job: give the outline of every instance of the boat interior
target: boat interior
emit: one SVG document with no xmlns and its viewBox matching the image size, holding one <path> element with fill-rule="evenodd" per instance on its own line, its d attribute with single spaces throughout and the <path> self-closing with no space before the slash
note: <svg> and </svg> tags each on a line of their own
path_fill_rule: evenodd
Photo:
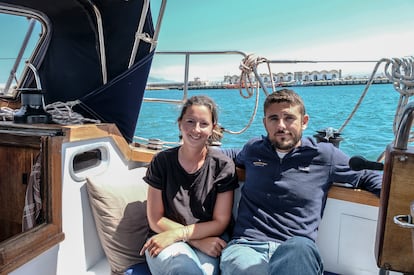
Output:
<svg viewBox="0 0 414 275">
<path fill-rule="evenodd" d="M 152 22 L 149 1 L 112 1 L 60 0 L 59 4 L 44 0 L 0 0 L 0 13 L 26 18 L 28 27 L 25 41 L 11 71 L 11 76 L 0 94 L 3 119 L 0 123 L 0 230 L 0 274 L 20 275 L 109 274 L 121 274 L 132 265 L 139 264 L 143 274 L 149 274 L 144 258 L 137 255 L 145 239 L 148 228 L 145 211 L 146 185 L 142 179 L 154 154 L 163 149 L 163 144 L 134 141 L 134 133 L 141 103 L 159 100 L 143 97 L 153 56 L 167 54 L 181 54 L 185 56 L 183 99 L 179 102 L 164 101 L 175 105 L 186 99 L 188 87 L 188 60 L 191 55 L 210 54 L 236 54 L 247 60 L 250 56 L 240 51 L 202 52 L 155 52 L 156 42 L 166 4 L 162 0 L 156 24 Z M 409 146 L 414 107 L 407 99 L 402 105 L 396 125 L 396 140 L 386 148 L 383 158 L 383 188 L 380 199 L 366 191 L 336 184 L 330 189 L 317 241 L 327 274 L 414 274 L 414 148 Z M 389 77 L 398 90 L 410 90 L 413 85 L 413 59 L 380 59 L 377 64 L 386 63 L 386 68 L 406 66 Z M 24 63 L 22 57 L 34 28 L 40 28 L 40 34 L 30 57 Z M 255 75 L 259 88 L 268 93 L 257 71 L 258 60 L 254 59 L 249 72 Z M 244 171 L 238 170 L 239 182 L 243 185 Z M 234 207 L 236 211 L 239 193 L 237 193 Z M 280 61 L 263 60 L 267 64 Z M 119 13 L 124 14 L 123 19 L 119 21 Z M 73 24 L 67 25 L 68 17 Z"/>
</svg>

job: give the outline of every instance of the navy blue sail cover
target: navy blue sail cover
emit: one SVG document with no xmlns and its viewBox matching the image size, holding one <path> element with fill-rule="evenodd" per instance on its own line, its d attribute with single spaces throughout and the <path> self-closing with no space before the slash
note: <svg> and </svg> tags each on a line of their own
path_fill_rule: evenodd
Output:
<svg viewBox="0 0 414 275">
<path fill-rule="evenodd" d="M 144 92 L 153 54 L 150 54 L 142 59 L 131 68 L 117 77 L 107 84 L 86 95 L 81 98 L 81 106 L 83 109 L 83 113 L 87 113 L 89 117 L 93 117 L 106 122 L 115 122 L 123 135 L 130 143 L 134 135 L 136 124 Z M 123 93 L 128 93 L 126 97 Z"/>
<path fill-rule="evenodd" d="M 115 123 L 128 141 L 132 140 L 145 89 L 153 55 L 150 51 L 151 44 L 141 41 L 132 68 L 128 66 L 143 6 L 143 0 L 58 0 L 0 0 L 1 3 L 32 9 L 47 17 L 52 26 L 52 35 L 43 56 L 37 58 L 38 64 L 35 64 L 40 76 L 46 104 L 59 101 L 64 102 L 76 100 L 81 100 L 82 104 L 75 106 L 75 110 L 86 117 L 99 119 L 103 122 Z M 107 84 L 103 82 L 97 22 L 91 3 L 95 4 L 102 16 L 107 72 Z M 154 33 L 154 29 L 150 11 L 148 11 L 145 21 L 143 32 L 152 37 Z M 24 87 L 36 87 L 33 78 L 29 79 Z"/>
</svg>

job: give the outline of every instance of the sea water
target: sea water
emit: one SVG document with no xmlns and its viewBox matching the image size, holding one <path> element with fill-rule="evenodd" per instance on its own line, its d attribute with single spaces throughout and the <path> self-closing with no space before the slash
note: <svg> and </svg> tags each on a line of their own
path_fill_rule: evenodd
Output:
<svg viewBox="0 0 414 275">
<path fill-rule="evenodd" d="M 395 90 L 391 84 L 378 84 L 371 86 L 359 107 L 351 119 L 341 132 L 342 141 L 339 146 L 348 156 L 360 155 L 374 162 L 394 139 L 394 132 L 393 128 L 394 118 L 400 95 Z M 308 127 L 303 133 L 307 136 L 313 136 L 320 130 L 331 127 L 337 130 L 341 128 L 353 110 L 364 90 L 365 85 L 341 85 L 337 86 L 301 86 L 292 88 L 304 99 L 306 110 L 310 117 Z M 253 115 L 256 99 L 256 94 L 247 99 L 241 96 L 239 89 L 207 89 L 203 90 L 189 90 L 188 96 L 199 94 L 209 95 L 217 103 L 219 110 L 219 124 L 227 130 L 234 132 L 239 132 L 246 126 Z M 181 109 L 181 105 L 163 103 L 143 102 L 136 130 L 135 135 L 144 138 L 156 138 L 170 142 L 178 142 L 179 134 L 177 120 Z M 247 130 L 239 134 L 230 134 L 226 132 L 222 141 L 222 147 L 229 148 L 241 148 L 249 138 L 265 135 L 265 131 L 262 120 L 263 116 L 263 102 L 266 95 L 260 90 L 257 112 Z M 145 92 L 145 97 L 154 98 L 183 99 L 183 90 L 149 90 Z M 243 96 L 248 95 L 244 90 Z"/>
</svg>

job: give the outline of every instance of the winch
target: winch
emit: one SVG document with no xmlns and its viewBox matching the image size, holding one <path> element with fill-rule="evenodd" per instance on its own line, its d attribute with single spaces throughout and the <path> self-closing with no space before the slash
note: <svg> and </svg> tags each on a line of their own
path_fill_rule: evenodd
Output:
<svg viewBox="0 0 414 275">
<path fill-rule="evenodd" d="M 19 89 L 21 96 L 21 108 L 14 113 L 13 119 L 15 123 L 26 123 L 30 124 L 43 123 L 50 123 L 52 118 L 50 114 L 45 111 L 44 106 L 44 102 L 43 93 L 41 85 L 39 76 L 36 69 L 32 64 L 28 63 L 27 66 L 30 68 L 34 75 L 37 88 L 25 88 Z"/>
</svg>

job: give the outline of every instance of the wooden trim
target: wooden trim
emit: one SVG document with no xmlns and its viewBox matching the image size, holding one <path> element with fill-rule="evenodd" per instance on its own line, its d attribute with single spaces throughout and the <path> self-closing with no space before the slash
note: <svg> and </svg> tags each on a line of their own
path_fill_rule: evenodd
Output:
<svg viewBox="0 0 414 275">
<path fill-rule="evenodd" d="M 16 144 L 33 148 L 40 150 L 40 144 L 42 147 L 42 179 L 44 186 L 43 190 L 45 210 L 47 211 L 45 216 L 46 220 L 44 223 L 37 225 L 28 231 L 17 234 L 1 242 L 0 247 L 0 274 L 7 274 L 38 256 L 45 251 L 51 248 L 64 240 L 64 234 L 62 231 L 62 190 L 61 159 L 61 149 L 63 137 L 58 135 L 53 135 L 53 131 L 49 132 L 52 135 L 31 135 L 31 131 L 25 132 L 28 129 L 35 129 L 30 125 L 26 128 L 20 125 L 14 125 L 5 134 L 3 131 L 2 136 L 9 137 L 15 137 Z M 12 144 L 13 138 L 9 138 L 5 145 Z M 0 129 L 5 130 L 1 127 L 1 123 Z"/>
<path fill-rule="evenodd" d="M 61 171 L 62 169 L 62 165 L 61 150 L 63 141 L 63 137 L 55 137 L 51 138 L 48 138 L 46 145 L 47 150 L 46 154 L 49 169 L 45 174 L 46 178 L 44 179 L 49 183 L 48 206 L 48 217 L 50 218 L 50 222 L 57 226 L 60 232 L 62 232 L 62 175 Z"/>
<path fill-rule="evenodd" d="M 136 161 L 148 163 L 151 161 L 154 156 L 158 151 L 139 147 L 131 147 L 131 159 L 132 161 Z"/>
<path fill-rule="evenodd" d="M 378 207 L 380 203 L 379 198 L 372 193 L 365 190 L 336 186 L 335 185 L 330 188 L 328 195 L 328 198 L 336 199 L 351 202 Z"/>
<path fill-rule="evenodd" d="M 7 274 L 49 249 L 60 242 L 64 240 L 64 235 L 58 227 L 52 224 L 43 224 L 7 240 L 2 245 L 0 251 L 0 274 Z"/>
<path fill-rule="evenodd" d="M 114 124 L 84 124 L 86 125 L 65 126 L 65 137 L 67 142 L 71 142 L 90 139 L 109 137 L 113 139 L 117 146 L 120 150 L 124 157 L 128 160 L 146 163 L 150 162 L 153 157 L 158 151 L 154 150 L 150 150 L 146 148 L 140 147 L 134 147 L 127 143 L 125 139 Z"/>
<path fill-rule="evenodd" d="M 62 139 L 60 143 L 67 142 L 73 142 L 94 139 L 105 138 L 109 137 L 112 138 L 123 155 L 126 160 L 141 162 L 146 163 L 150 162 L 152 158 L 158 151 L 140 147 L 135 147 L 127 143 L 127 142 L 118 129 L 115 124 L 106 123 L 98 124 L 93 124 L 71 125 L 65 126 L 53 124 L 17 124 L 10 122 L 0 122 L 0 132 L 6 133 L 11 135 L 12 139 L 3 140 L 2 143 L 9 143 L 16 146 L 21 142 L 16 142 L 15 137 L 20 135 L 19 139 L 25 139 L 27 135 L 29 140 L 34 140 L 30 135 L 39 136 L 39 133 L 44 133 L 46 137 L 49 134 L 55 138 L 58 138 L 52 133 L 59 131 Z M 25 146 L 27 146 L 31 143 L 24 142 Z"/>
<path fill-rule="evenodd" d="M 24 135 L 30 135 L 31 132 L 40 132 L 44 131 L 46 133 L 56 131 L 61 131 L 62 137 L 60 143 L 67 142 L 73 142 L 85 140 L 104 138 L 108 137 L 112 138 L 123 155 L 126 160 L 141 162 L 145 163 L 150 162 L 152 158 L 158 151 L 140 147 L 134 147 L 127 142 L 118 129 L 115 124 L 106 123 L 98 124 L 92 124 L 72 125 L 64 126 L 52 124 L 37 124 L 33 125 L 29 124 L 16 124 L 8 122 L 0 122 L 0 131 L 7 131 L 7 133 L 13 133 L 14 136 L 20 132 Z M 12 138 L 9 142 L 14 142 Z"/>
<path fill-rule="evenodd" d="M 376 240 L 375 245 L 375 256 L 379 267 L 400 272 L 406 274 L 414 274 L 414 252 L 413 248 L 414 242 L 414 230 L 396 225 L 393 218 L 398 215 L 410 215 L 410 206 L 413 200 L 414 192 L 413 169 L 414 171 L 414 147 L 409 147 L 405 150 L 394 148 L 391 143 L 387 148 L 385 155 L 384 171 L 382 188 L 381 193 L 381 206 L 379 210 Z"/>
</svg>

